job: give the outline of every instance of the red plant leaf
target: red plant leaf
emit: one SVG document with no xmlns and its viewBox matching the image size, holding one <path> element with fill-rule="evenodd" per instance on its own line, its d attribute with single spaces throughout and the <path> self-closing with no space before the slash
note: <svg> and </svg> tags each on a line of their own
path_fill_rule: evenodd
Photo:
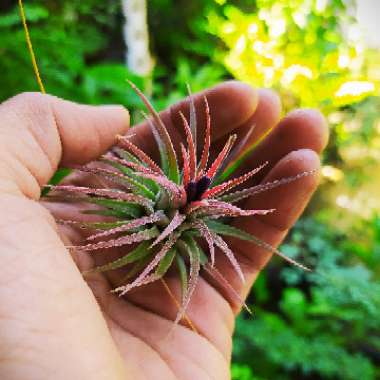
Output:
<svg viewBox="0 0 380 380">
<path fill-rule="evenodd" d="M 128 161 L 124 159 L 116 157 L 113 155 L 104 155 L 104 160 L 113 162 L 127 167 L 134 170 L 135 171 L 147 173 L 158 173 L 147 167 L 140 165 L 134 162 Z"/>
<path fill-rule="evenodd" d="M 206 240 L 209 250 L 211 262 L 211 266 L 214 267 L 215 259 L 215 253 L 214 240 L 211 232 L 208 227 L 202 220 L 199 220 L 194 223 L 195 228 L 197 228 L 203 238 Z"/>
<path fill-rule="evenodd" d="M 248 148 L 242 155 L 242 152 L 252 133 L 255 128 L 255 125 L 253 125 L 244 136 L 234 147 L 231 151 L 228 157 L 224 162 L 220 170 L 229 170 L 229 167 L 235 164 L 235 162 L 242 158 L 244 159 L 246 153 L 250 151 L 249 150 Z"/>
<path fill-rule="evenodd" d="M 153 124 L 162 140 L 165 145 L 167 152 L 169 164 L 170 177 L 175 183 L 179 183 L 179 174 L 178 170 L 177 157 L 169 134 L 162 120 L 157 112 L 146 97 L 131 81 L 127 80 L 127 81 L 135 92 L 138 94 L 151 114 L 156 124 Z"/>
<path fill-rule="evenodd" d="M 220 195 L 232 189 L 237 186 L 242 184 L 256 174 L 263 168 L 268 164 L 268 161 L 266 162 L 260 166 L 241 176 L 223 183 L 212 188 L 208 190 L 202 195 L 202 199 L 213 197 Z"/>
<path fill-rule="evenodd" d="M 202 207 L 206 207 L 210 205 L 209 204 L 207 200 L 202 200 L 200 201 L 194 201 L 187 205 L 185 212 L 186 214 L 190 214 Z"/>
<path fill-rule="evenodd" d="M 244 275 L 238 262 L 236 259 L 234 254 L 228 246 L 226 242 L 218 235 L 212 232 L 211 232 L 215 243 L 226 255 L 235 270 L 243 283 L 245 282 L 245 280 Z"/>
<path fill-rule="evenodd" d="M 183 163 L 183 184 L 185 187 L 189 184 L 190 180 L 190 175 L 189 158 L 185 148 L 181 142 L 181 148 Z"/>
<path fill-rule="evenodd" d="M 212 199 L 210 199 L 207 206 L 201 206 L 192 213 L 194 217 L 198 216 L 217 217 L 233 217 L 246 216 L 261 215 L 265 215 L 274 211 L 274 209 L 260 210 L 244 210 L 238 207 L 232 205 L 228 203 Z"/>
<path fill-rule="evenodd" d="M 89 236 L 86 240 L 89 241 L 115 234 L 116 233 L 125 232 L 129 230 L 162 220 L 167 217 L 165 215 L 162 211 L 158 211 L 153 214 L 149 216 L 145 216 L 140 218 L 135 219 L 124 224 L 123 225 Z"/>
<path fill-rule="evenodd" d="M 140 175 L 144 178 L 152 179 L 165 188 L 170 194 L 174 203 L 174 206 L 179 207 L 185 204 L 186 204 L 187 197 L 186 192 L 183 186 L 180 186 L 176 184 L 164 176 L 157 175 L 146 173 L 137 173 Z"/>
<path fill-rule="evenodd" d="M 174 322 L 174 326 L 178 324 L 183 317 L 185 313 L 189 303 L 198 283 L 200 267 L 200 257 L 194 252 L 189 249 L 190 267 L 189 283 L 188 285 L 187 292 L 183 298 L 182 304 L 177 314 L 176 318 Z"/>
<path fill-rule="evenodd" d="M 294 176 L 284 178 L 251 187 L 247 189 L 242 190 L 229 194 L 223 195 L 220 199 L 227 202 L 234 203 L 240 201 L 249 197 L 260 193 L 266 191 L 270 190 L 279 186 L 288 184 L 300 179 L 308 176 L 317 173 L 319 169 L 308 171 L 300 173 Z"/>
<path fill-rule="evenodd" d="M 204 270 L 213 278 L 228 292 L 231 297 L 232 298 L 236 300 L 241 305 L 251 314 L 252 314 L 251 310 L 235 289 L 232 286 L 224 277 L 217 268 L 213 267 L 208 264 L 207 264 L 203 266 Z"/>
<path fill-rule="evenodd" d="M 148 199 L 142 196 L 124 192 L 119 190 L 113 189 L 106 189 L 92 188 L 70 185 L 56 185 L 54 186 L 48 185 L 49 188 L 53 190 L 71 192 L 79 194 L 90 195 L 94 195 L 127 202 L 139 204 L 147 208 L 152 209 L 152 202 Z"/>
<path fill-rule="evenodd" d="M 222 150 L 217 157 L 207 172 L 206 175 L 208 178 L 213 179 L 224 160 L 228 154 L 236 139 L 236 135 L 231 135 L 233 136 L 230 136 Z"/>
<path fill-rule="evenodd" d="M 207 166 L 211 141 L 211 123 L 209 106 L 206 97 L 204 97 L 205 107 L 206 121 L 205 138 L 204 145 L 198 170 L 198 179 L 202 176 Z"/>
<path fill-rule="evenodd" d="M 119 292 L 121 297 L 132 289 L 141 285 L 147 277 L 151 272 L 151 271 L 155 269 L 162 259 L 166 254 L 172 247 L 176 242 L 178 235 L 174 233 L 163 245 L 153 259 L 144 269 L 136 279 L 132 283 L 117 288 L 112 291 L 115 292 Z"/>
<path fill-rule="evenodd" d="M 187 141 L 189 158 L 190 175 L 190 179 L 192 182 L 195 178 L 196 170 L 196 147 L 195 147 L 191 131 L 187 121 L 185 117 L 181 111 L 180 115 L 182 119 L 184 129 L 186 136 Z"/>
<path fill-rule="evenodd" d="M 260 247 L 280 257 L 289 263 L 306 271 L 310 271 L 312 270 L 287 256 L 283 253 L 269 244 L 262 240 L 251 234 L 250 235 L 253 243 L 259 247 Z"/>
<path fill-rule="evenodd" d="M 180 226 L 186 218 L 186 215 L 180 214 L 178 210 L 177 210 L 174 216 L 170 222 L 156 239 L 152 244 L 150 248 L 152 248 L 153 247 L 172 234 L 174 230 Z"/>
<path fill-rule="evenodd" d="M 158 235 L 158 231 L 154 226 L 153 228 L 139 232 L 129 235 L 107 241 L 104 241 L 96 243 L 89 244 L 82 246 L 78 246 L 66 247 L 69 248 L 73 248 L 78 249 L 82 251 L 90 251 L 94 250 L 112 248 L 119 247 L 124 245 L 128 245 L 139 242 L 152 239 Z"/>
<path fill-rule="evenodd" d="M 192 96 L 190 87 L 191 86 L 187 85 L 188 93 L 189 93 L 190 107 L 190 127 L 195 147 L 197 147 L 197 122 L 195 105 L 193 96 Z"/>
<path fill-rule="evenodd" d="M 117 138 L 118 138 L 118 142 L 137 157 L 140 161 L 144 162 L 151 170 L 158 174 L 163 174 L 163 173 L 161 169 L 149 156 L 130 141 L 129 141 L 127 136 L 122 136 L 118 135 Z"/>
</svg>

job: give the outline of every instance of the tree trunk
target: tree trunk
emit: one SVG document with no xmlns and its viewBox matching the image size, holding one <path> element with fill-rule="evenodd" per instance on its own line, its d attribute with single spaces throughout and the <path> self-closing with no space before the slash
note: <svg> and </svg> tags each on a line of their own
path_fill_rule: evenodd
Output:
<svg viewBox="0 0 380 380">
<path fill-rule="evenodd" d="M 146 0 L 122 0 L 122 6 L 125 22 L 123 29 L 124 38 L 126 46 L 126 65 L 130 71 L 147 79 L 143 90 L 150 95 L 151 89 L 151 75 L 153 67 L 153 60 L 149 51 L 149 38 L 147 18 L 147 5 Z"/>
</svg>

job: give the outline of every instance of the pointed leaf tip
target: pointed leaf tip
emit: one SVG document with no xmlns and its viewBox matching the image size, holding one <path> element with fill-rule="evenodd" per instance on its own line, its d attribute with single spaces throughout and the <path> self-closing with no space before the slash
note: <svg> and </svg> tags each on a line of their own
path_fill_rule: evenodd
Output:
<svg viewBox="0 0 380 380">
<path fill-rule="evenodd" d="M 190 106 L 190 127 L 192 138 L 194 142 L 195 147 L 197 147 L 197 121 L 195 104 L 193 95 L 192 94 L 191 89 L 189 84 L 187 84 L 187 88 L 189 96 Z M 196 151 L 195 153 L 195 160 L 196 158 Z"/>
<path fill-rule="evenodd" d="M 176 153 L 174 149 L 172 141 L 164 123 L 158 113 L 147 98 L 131 81 L 126 80 L 141 99 L 151 114 L 154 120 L 153 127 L 156 128 L 157 132 L 165 145 L 167 153 L 168 159 L 169 175 L 169 179 L 178 184 L 180 178 L 179 174 L 178 163 Z"/>
<path fill-rule="evenodd" d="M 237 136 L 238 135 L 234 134 L 229 137 L 222 150 L 214 161 L 209 169 L 206 174 L 207 178 L 213 179 L 216 175 L 221 166 L 228 155 L 233 145 L 236 140 Z"/>
<path fill-rule="evenodd" d="M 190 179 L 191 181 L 195 179 L 196 169 L 196 147 L 193 139 L 191 130 L 185 117 L 181 111 L 179 113 L 181 117 L 187 141 L 188 149 L 189 160 L 190 174 Z"/>
<path fill-rule="evenodd" d="M 208 161 L 211 142 L 211 122 L 209 106 L 206 97 L 204 97 L 205 107 L 206 120 L 206 124 L 204 140 L 204 144 L 201 156 L 201 158 L 198 170 L 198 177 L 202 176 L 204 172 L 206 169 Z"/>
</svg>

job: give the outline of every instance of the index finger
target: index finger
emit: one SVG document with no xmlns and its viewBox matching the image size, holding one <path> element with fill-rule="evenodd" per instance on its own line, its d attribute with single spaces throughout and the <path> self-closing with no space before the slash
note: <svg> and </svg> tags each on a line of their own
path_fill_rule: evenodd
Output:
<svg viewBox="0 0 380 380">
<path fill-rule="evenodd" d="M 237 81 L 228 81 L 206 90 L 195 94 L 193 96 L 197 117 L 197 130 L 199 137 L 199 143 L 203 142 L 203 132 L 206 121 L 204 97 L 206 97 L 210 107 L 211 123 L 211 139 L 214 141 L 230 133 L 249 120 L 255 112 L 258 102 L 258 92 L 248 85 Z M 176 151 L 179 152 L 180 147 L 180 143 L 185 141 L 185 136 L 183 131 L 180 111 L 189 119 L 190 101 L 190 96 L 161 112 L 160 115 L 171 137 Z M 158 155 L 157 149 L 153 135 L 147 122 L 144 122 L 134 127 L 130 132 L 132 141 L 146 153 L 156 159 Z"/>
</svg>

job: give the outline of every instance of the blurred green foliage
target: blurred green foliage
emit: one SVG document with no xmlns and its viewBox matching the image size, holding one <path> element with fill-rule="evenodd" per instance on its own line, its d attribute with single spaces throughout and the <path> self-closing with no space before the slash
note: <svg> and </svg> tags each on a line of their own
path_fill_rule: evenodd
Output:
<svg viewBox="0 0 380 380">
<path fill-rule="evenodd" d="M 330 123 L 331 139 L 324 157 L 322 186 L 304 217 L 292 231 L 282 248 L 288 254 L 316 269 L 311 273 L 303 273 L 275 259 L 260 276 L 249 298 L 254 310 L 254 318 L 242 315 L 238 320 L 234 344 L 232 375 L 234 380 L 347 379 L 374 380 L 380 378 L 380 217 L 375 214 L 380 208 L 380 118 L 379 114 L 380 52 L 365 46 L 352 11 L 354 4 L 349 1 L 335 0 L 193 0 L 150 0 L 148 4 L 151 49 L 156 62 L 153 77 L 153 101 L 160 110 L 186 95 L 186 83 L 190 83 L 194 92 L 226 79 L 236 78 L 260 87 L 273 87 L 280 93 L 285 112 L 299 106 L 316 107 L 323 111 Z M 66 1 L 34 0 L 25 4 L 31 33 L 44 82 L 49 93 L 66 98 L 88 103 L 121 103 L 134 110 L 142 105 L 126 84 L 125 78 L 131 79 L 142 88 L 145 80 L 130 72 L 123 63 L 125 49 L 122 37 L 123 18 L 120 3 L 112 0 Z M 3 0 L 0 5 L 0 101 L 22 91 L 37 90 L 17 8 L 11 0 Z"/>
<path fill-rule="evenodd" d="M 365 261 L 359 261 L 352 255 L 357 247 L 354 242 L 350 242 L 351 247 L 347 250 L 348 233 L 337 232 L 309 216 L 299 222 L 282 248 L 290 256 L 299 258 L 315 268 L 315 272 L 303 273 L 294 268 L 281 268 L 277 262 L 261 275 L 259 282 L 260 286 L 255 287 L 251 296 L 255 312 L 254 322 L 248 318 L 239 318 L 234 349 L 235 359 L 246 365 L 250 364 L 255 374 L 272 379 L 317 378 L 330 379 L 377 379 L 379 375 L 377 364 L 380 358 L 380 316 L 378 312 L 380 305 L 380 282 Z M 379 224 L 379 218 L 375 218 L 370 222 Z"/>
<path fill-rule="evenodd" d="M 129 77 L 141 86 L 139 78 L 131 74 L 122 62 L 123 43 L 121 38 L 120 7 L 117 2 L 111 1 L 100 2 L 95 0 L 83 2 L 75 1 L 36 1 L 25 3 L 25 10 L 30 26 L 30 31 L 41 73 L 48 92 L 61 97 L 89 103 L 127 103 L 132 107 L 141 104 L 126 83 L 124 78 Z M 2 3 L 0 7 L 0 39 L 1 43 L 0 54 L 1 85 L 0 101 L 19 92 L 37 90 L 36 81 L 32 74 L 29 54 L 26 46 L 24 33 L 20 19 L 18 7 L 11 1 L 8 6 Z M 117 41 L 112 39 L 117 35 Z"/>
<path fill-rule="evenodd" d="M 359 38 L 357 26 L 346 11 L 349 1 L 343 1 L 260 0 L 256 2 L 257 11 L 248 14 L 237 6 L 227 5 L 223 8 L 223 17 L 211 11 L 208 16 L 208 30 L 222 39 L 227 48 L 219 53 L 226 67 L 235 77 L 257 86 L 276 87 L 283 95 L 286 108 L 295 106 L 318 107 L 325 111 L 362 99 L 375 90 L 367 79 L 368 56 L 363 53 L 363 47 Z M 342 36 L 344 24 L 347 29 L 346 36 Z M 358 89 L 363 85 L 363 90 Z M 357 89 L 351 88 L 356 85 Z"/>
</svg>

